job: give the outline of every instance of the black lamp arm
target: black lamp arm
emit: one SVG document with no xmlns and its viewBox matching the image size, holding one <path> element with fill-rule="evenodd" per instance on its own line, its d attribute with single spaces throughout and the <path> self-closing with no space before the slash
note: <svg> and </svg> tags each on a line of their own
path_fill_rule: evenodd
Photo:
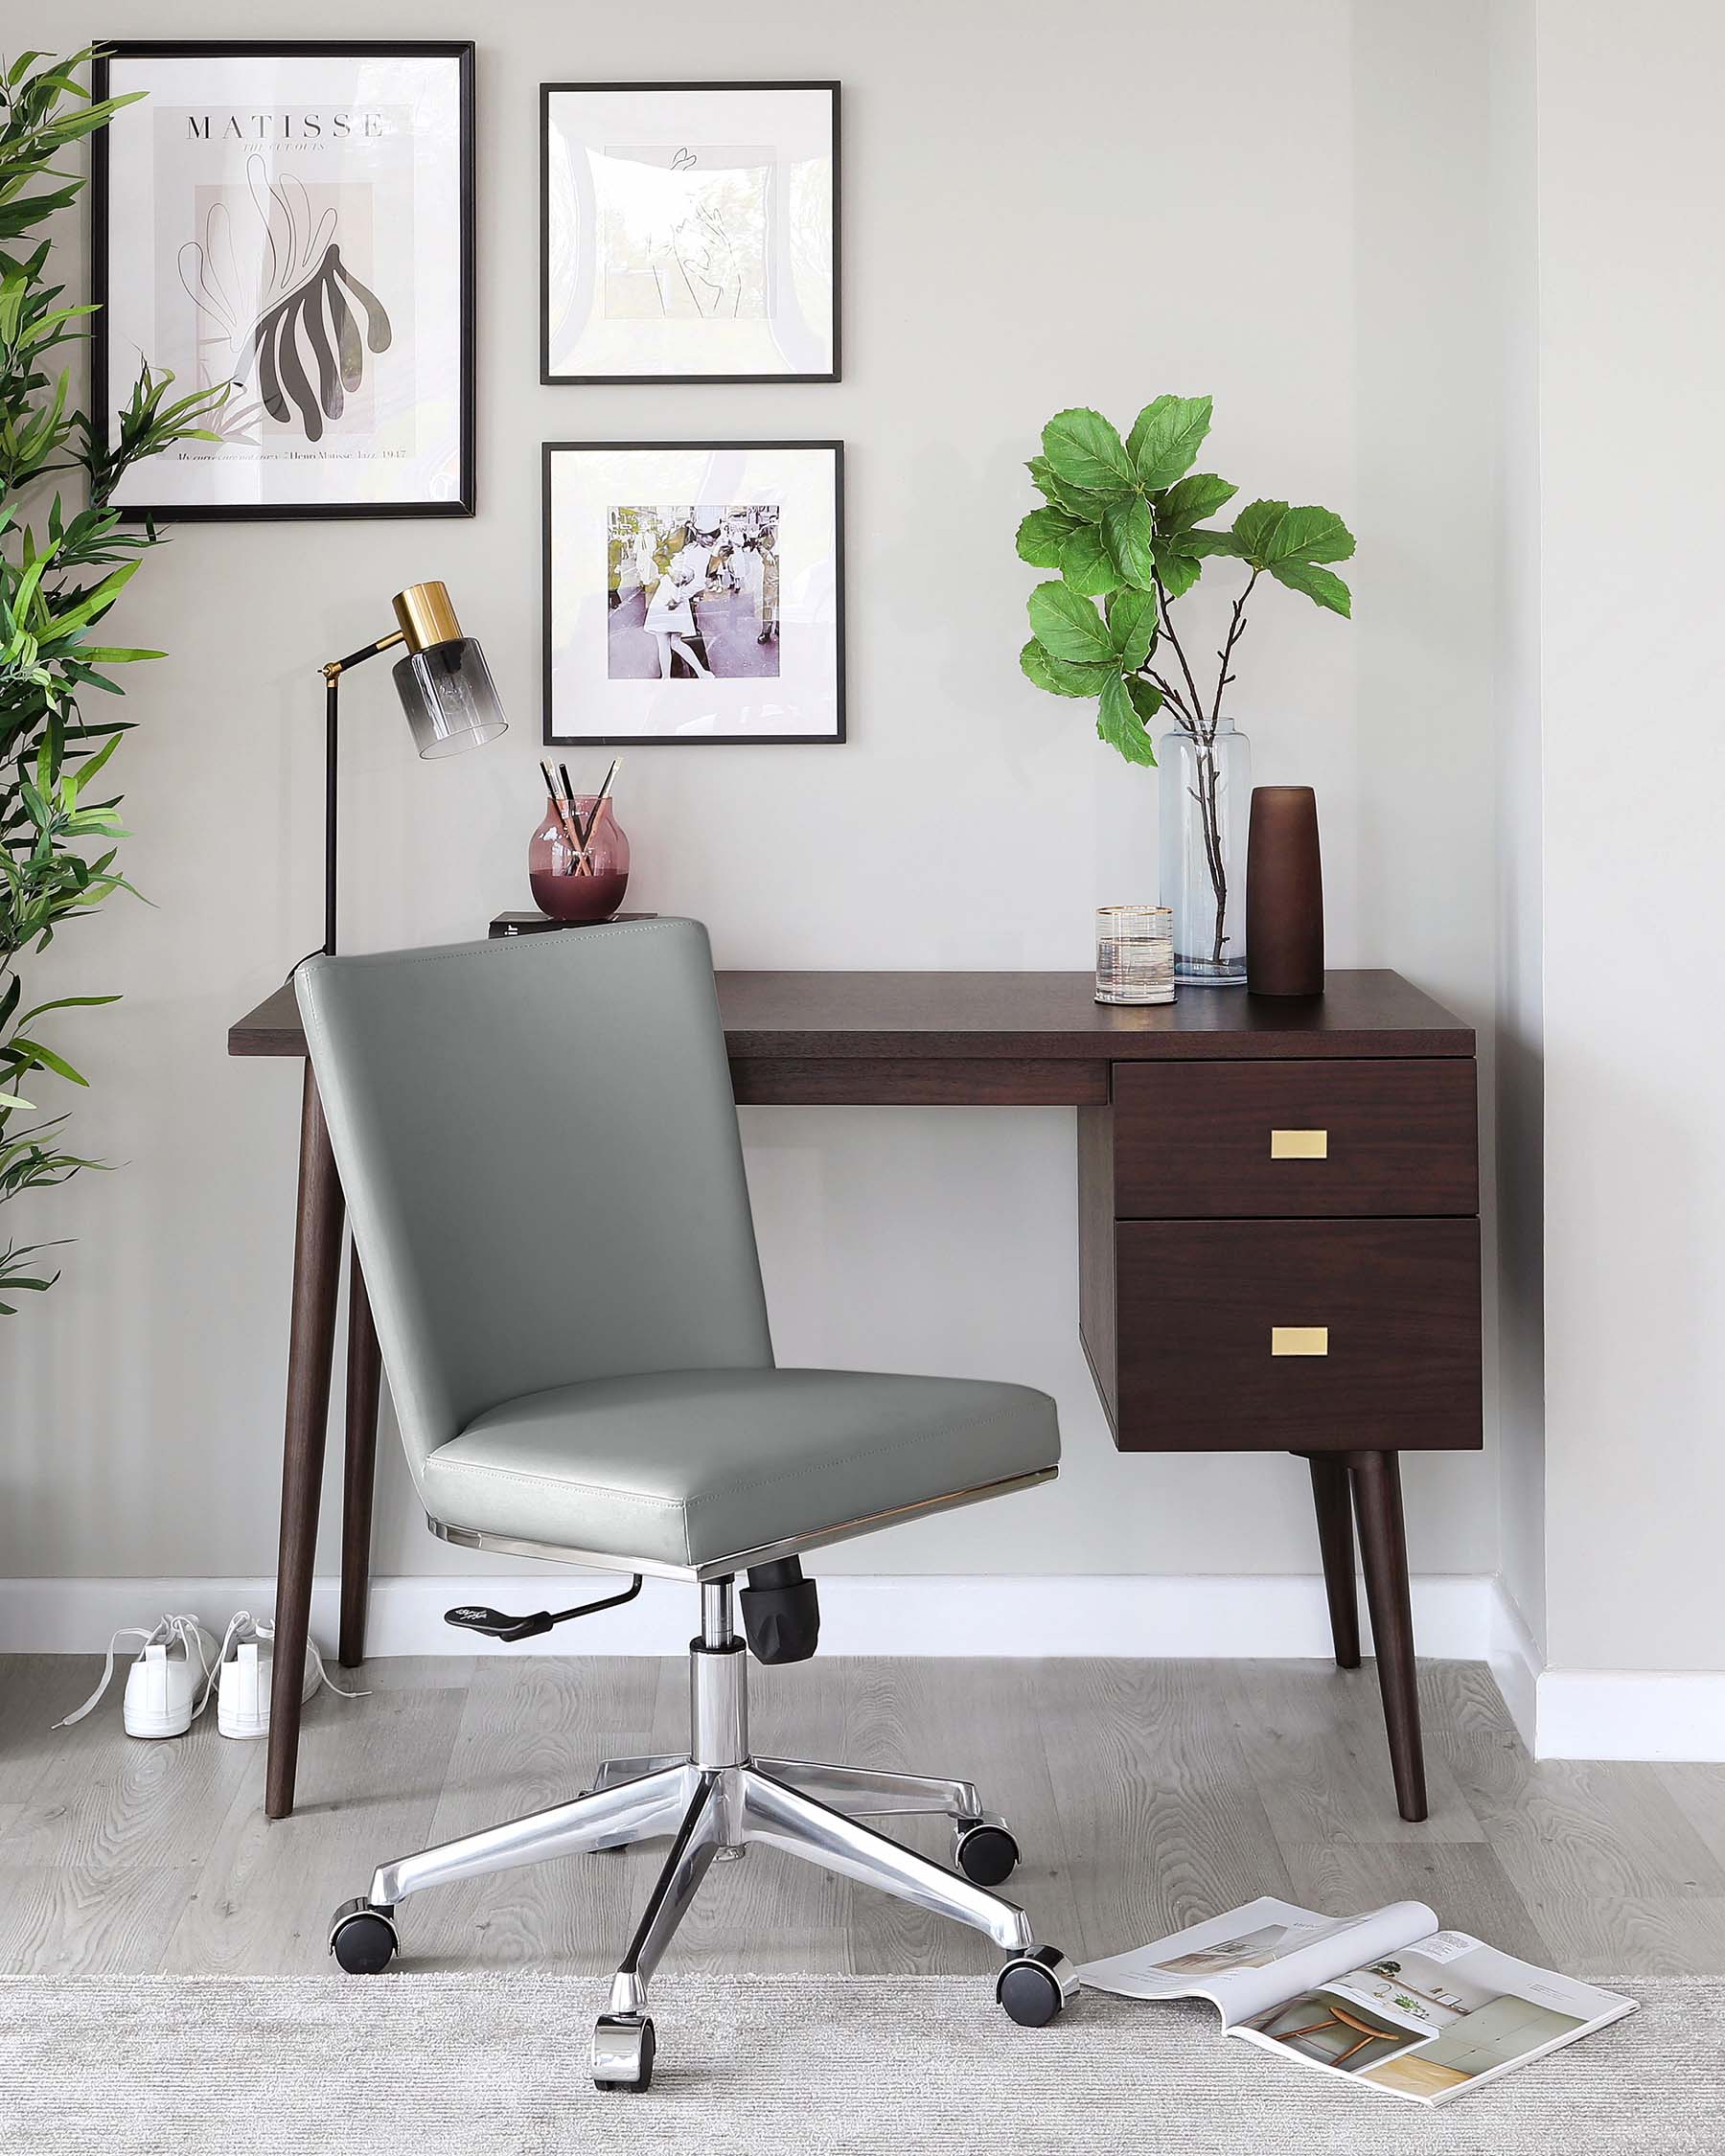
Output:
<svg viewBox="0 0 1725 2156">
<path fill-rule="evenodd" d="M 335 952 L 336 913 L 338 691 L 339 677 L 345 671 L 405 640 L 400 629 L 340 659 L 326 662 L 321 670 L 326 683 L 325 854 L 325 935 L 322 949 L 327 955 Z"/>
</svg>

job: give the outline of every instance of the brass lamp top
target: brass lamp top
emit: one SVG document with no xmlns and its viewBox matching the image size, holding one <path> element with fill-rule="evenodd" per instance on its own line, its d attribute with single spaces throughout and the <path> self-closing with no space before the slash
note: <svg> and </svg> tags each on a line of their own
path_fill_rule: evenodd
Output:
<svg viewBox="0 0 1725 2156">
<path fill-rule="evenodd" d="M 393 607 L 401 633 L 409 654 L 461 638 L 462 631 L 445 585 L 440 581 L 413 585 L 394 596 Z"/>
</svg>

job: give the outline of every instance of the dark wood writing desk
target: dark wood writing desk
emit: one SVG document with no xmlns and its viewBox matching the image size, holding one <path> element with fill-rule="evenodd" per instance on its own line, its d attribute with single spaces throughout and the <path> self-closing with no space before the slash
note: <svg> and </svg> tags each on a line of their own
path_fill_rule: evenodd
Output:
<svg viewBox="0 0 1725 2156">
<path fill-rule="evenodd" d="M 1405 1819 L 1426 1816 L 1398 1464 L 1400 1450 L 1477 1448 L 1483 1442 L 1474 1034 L 1393 972 L 1333 972 L 1322 998 L 1268 1000 L 1234 990 L 1184 990 L 1174 1006 L 1132 1010 L 1096 1005 L 1088 974 L 730 973 L 718 982 L 739 1104 L 1065 1106 L 1078 1110 L 1080 1332 L 1118 1447 L 1124 1451 L 1296 1451 L 1309 1459 L 1337 1660 L 1349 1668 L 1360 1662 L 1352 1518 L 1357 1519 L 1398 1800 Z M 308 1629 L 345 1206 L 309 1064 L 303 1092 L 277 1605 L 277 1666 L 297 1671 Z M 351 1273 L 339 1656 L 346 1666 L 363 1658 L 380 1366 L 377 1342 L 357 1261 Z M 293 991 L 284 986 L 229 1031 L 231 1055 L 306 1057 Z M 273 1697 L 265 1794 L 271 1818 L 292 1811 L 300 1715 L 299 1685 L 286 1680 Z"/>
</svg>

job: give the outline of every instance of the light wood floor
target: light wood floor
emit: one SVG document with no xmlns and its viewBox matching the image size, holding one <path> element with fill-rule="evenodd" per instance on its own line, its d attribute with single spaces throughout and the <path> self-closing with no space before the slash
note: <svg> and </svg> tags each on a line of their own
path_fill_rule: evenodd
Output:
<svg viewBox="0 0 1725 2156">
<path fill-rule="evenodd" d="M 1013 1887 L 1045 1938 L 1077 1959 L 1118 1950 L 1264 1892 L 1340 1913 L 1405 1895 L 1428 1900 L 1445 1921 L 1580 1975 L 1725 1974 L 1725 1768 L 1530 1762 L 1484 1669 L 1468 1664 L 1422 1664 L 1432 1819 L 1414 1828 L 1395 1815 L 1371 1666 L 1347 1674 L 1315 1663 L 816 1660 L 787 1670 L 750 1669 L 756 1750 L 967 1776 L 1013 1824 L 1025 1856 Z M 364 1890 L 376 1862 L 570 1796 L 602 1755 L 679 1748 L 687 1715 L 683 1663 L 494 1656 L 476 1659 L 376 1661 L 357 1676 L 371 1696 L 352 1703 L 323 1693 L 307 1710 L 297 1815 L 273 1824 L 262 1815 L 263 1747 L 220 1738 L 212 1713 L 184 1739 L 139 1743 L 122 1735 L 119 1687 L 75 1730 L 49 1729 L 95 1682 L 90 1658 L 0 1659 L 0 1972 L 261 1972 L 326 1970 L 325 1924 L 336 1903 Z M 992 1969 L 996 1951 L 978 1937 L 760 1849 L 712 1871 L 667 1965 L 738 1970 L 964 1971 Z M 417 1898 L 402 1913 L 406 1951 L 420 1967 L 611 1969 L 659 1858 L 649 1849 L 502 1874 Z M 944 1829 L 927 1821 L 907 1836 L 944 1858 Z"/>
</svg>

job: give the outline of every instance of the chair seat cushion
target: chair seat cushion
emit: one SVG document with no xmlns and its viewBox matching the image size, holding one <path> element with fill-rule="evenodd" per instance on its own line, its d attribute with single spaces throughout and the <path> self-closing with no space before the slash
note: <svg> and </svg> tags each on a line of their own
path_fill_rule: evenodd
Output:
<svg viewBox="0 0 1725 2156">
<path fill-rule="evenodd" d="M 1038 1390 L 1004 1383 L 842 1371 L 754 1367 L 682 1371 L 604 1379 L 527 1394 L 499 1404 L 428 1456 L 421 1489 L 428 1509 L 442 1524 L 639 1562 L 700 1568 L 773 1544 L 810 1541 L 845 1525 L 1056 1466 L 1060 1448 L 1054 1401 Z"/>
</svg>

